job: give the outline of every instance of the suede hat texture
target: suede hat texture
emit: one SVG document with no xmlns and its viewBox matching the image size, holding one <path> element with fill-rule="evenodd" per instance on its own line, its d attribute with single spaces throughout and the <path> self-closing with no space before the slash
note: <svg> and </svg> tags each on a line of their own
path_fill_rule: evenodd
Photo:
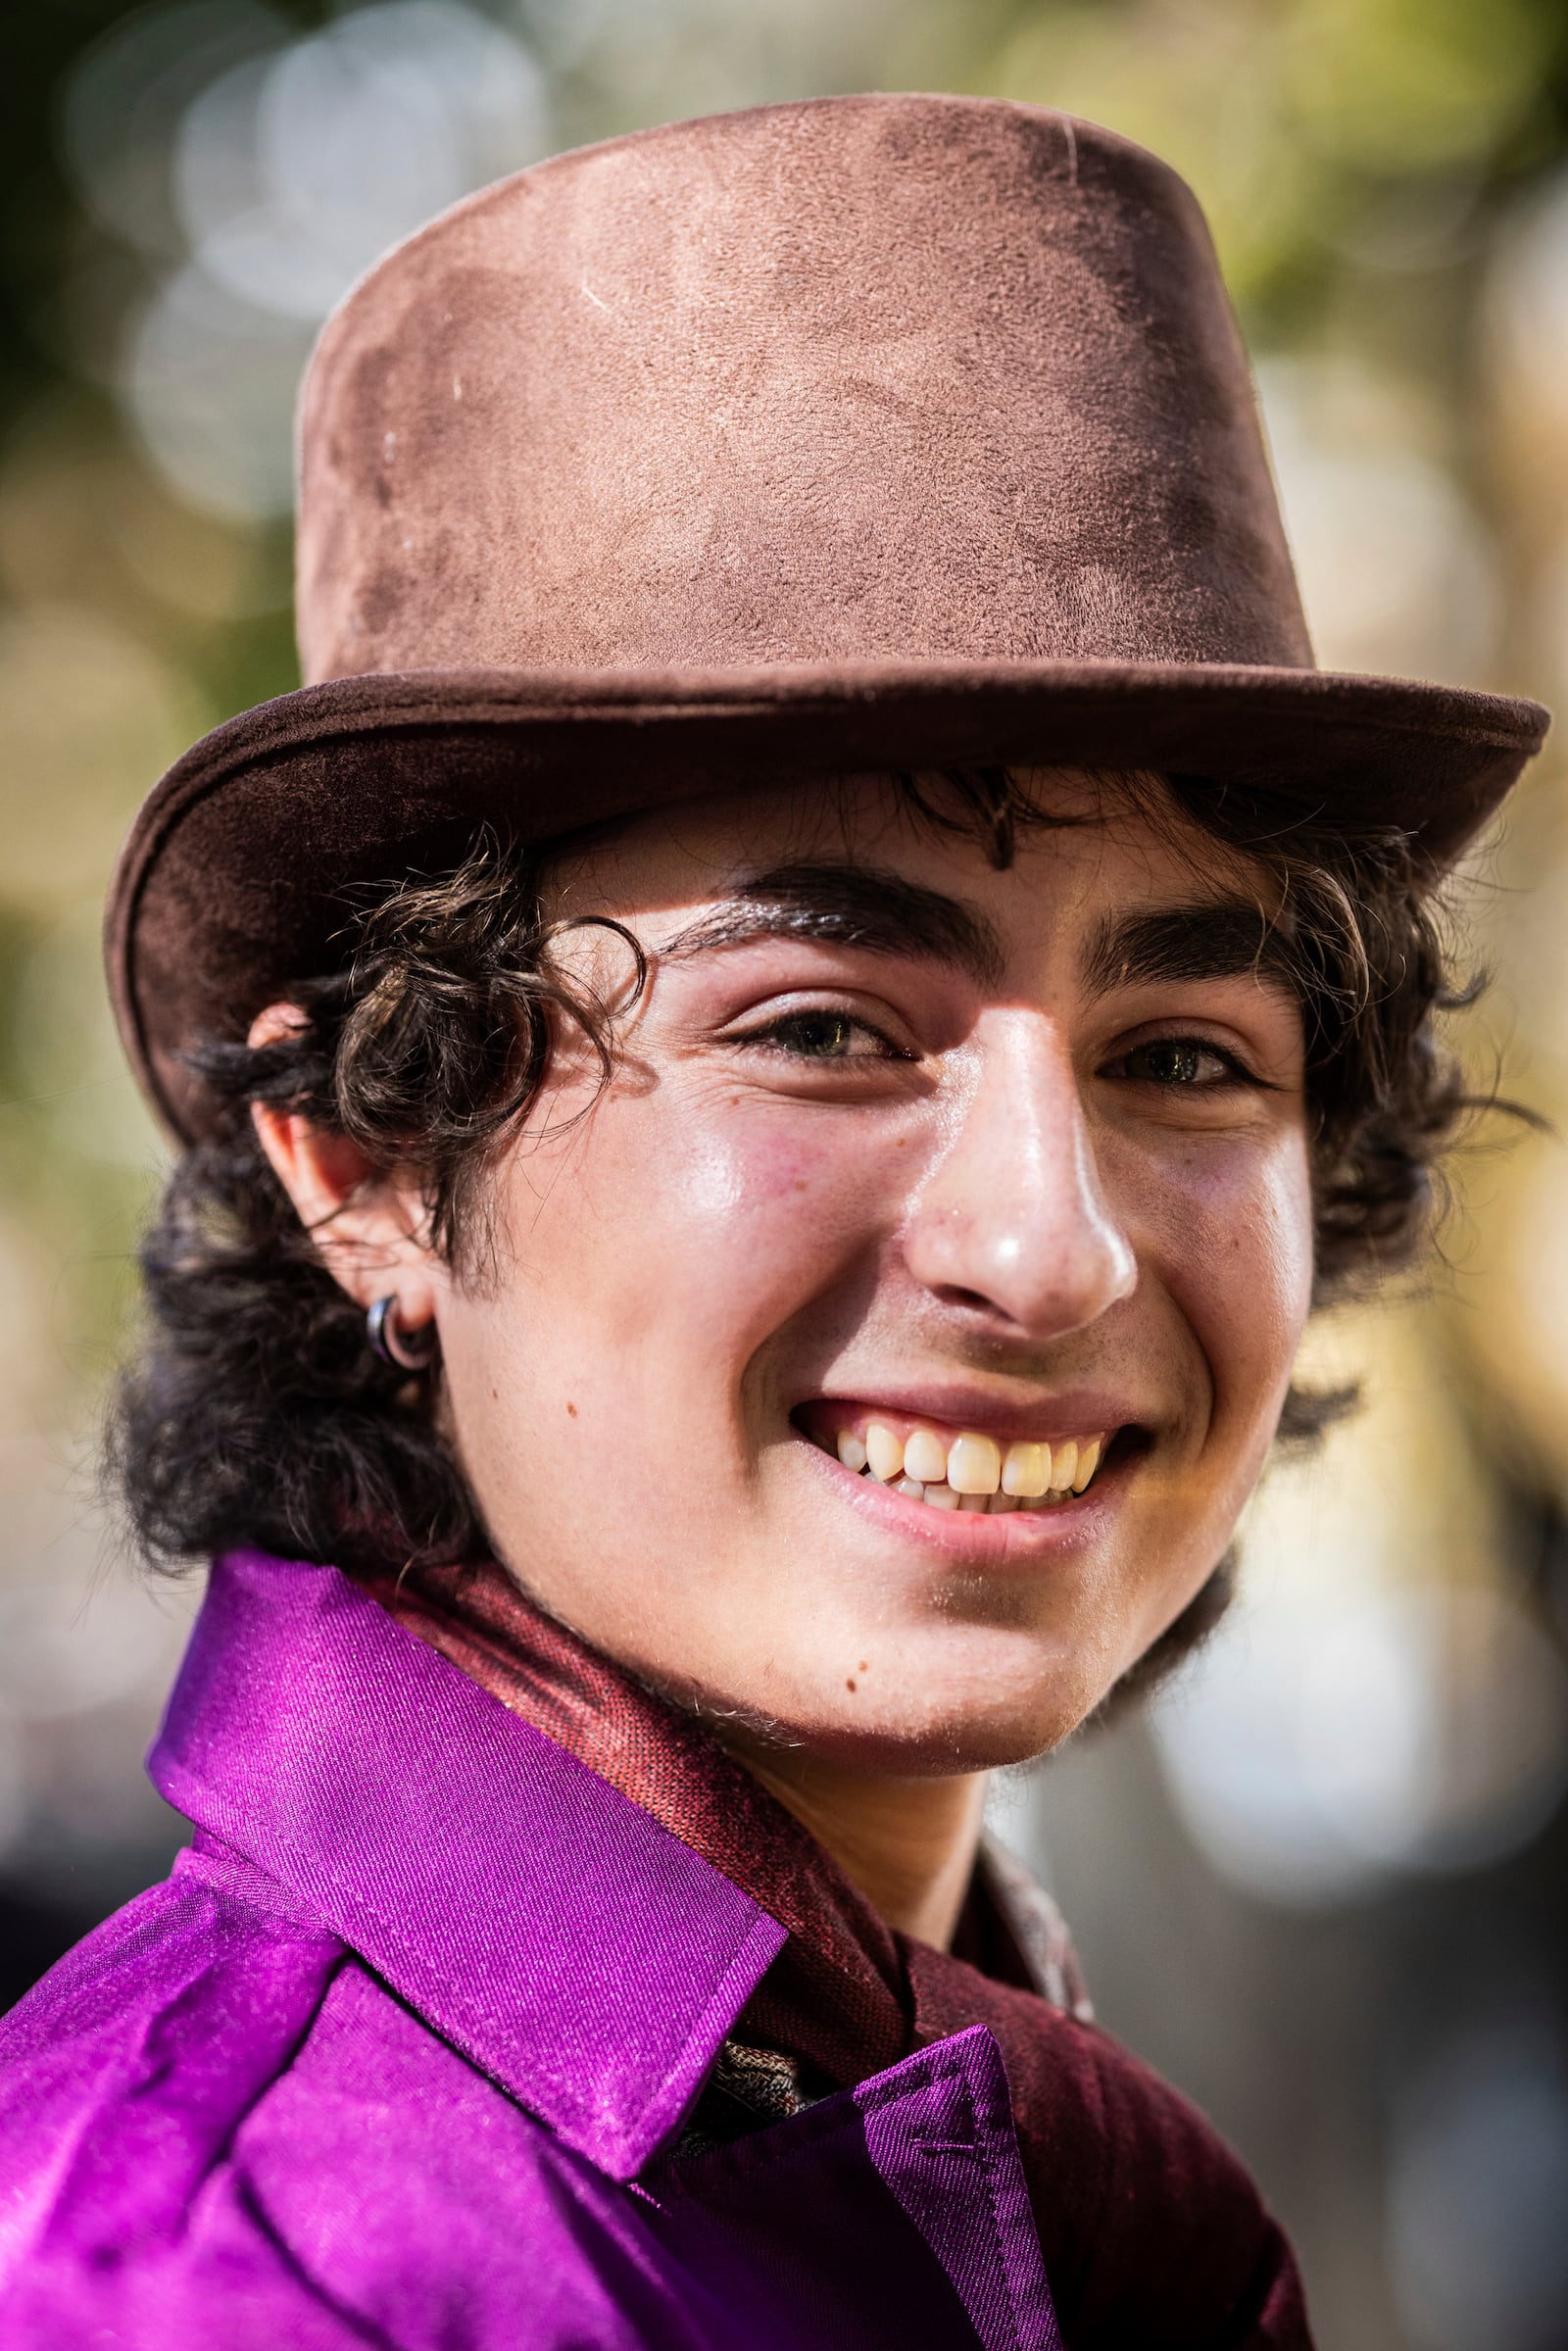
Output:
<svg viewBox="0 0 1568 2351">
<path fill-rule="evenodd" d="M 998 100 L 894 95 L 813 101 L 681 122 L 532 167 L 450 211 L 380 262 L 327 322 L 307 376 L 300 415 L 298 622 L 306 685 L 218 727 L 162 779 L 129 834 L 108 904 L 109 981 L 126 1051 L 173 1136 L 199 1136 L 211 1110 L 183 1056 L 198 1035 L 235 1036 L 286 985 L 342 959 L 354 887 L 451 861 L 485 819 L 526 843 L 704 790 L 801 775 L 982 762 L 1132 764 L 1256 788 L 1349 827 L 1405 827 L 1441 864 L 1474 836 L 1544 736 L 1536 705 L 1415 682 L 1324 674 L 1314 669 L 1240 339 L 1198 203 L 1166 165 L 1102 127 Z"/>
</svg>

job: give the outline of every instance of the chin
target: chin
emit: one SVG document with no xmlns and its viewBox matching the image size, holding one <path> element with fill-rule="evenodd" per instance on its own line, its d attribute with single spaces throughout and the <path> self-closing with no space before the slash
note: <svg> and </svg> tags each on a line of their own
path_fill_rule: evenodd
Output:
<svg viewBox="0 0 1568 2351">
<path fill-rule="evenodd" d="M 789 1720 L 771 1719 L 764 1735 L 770 1742 L 816 1754 L 839 1766 L 894 1777 L 935 1777 L 1011 1767 L 1036 1760 L 1061 1743 L 1099 1704 L 1108 1686 L 1077 1657 L 1021 1660 L 1014 1654 L 996 1661 L 995 1671 L 977 1671 L 975 1658 L 913 1665 L 888 1674 L 878 1691 L 875 1675 L 806 1692 Z"/>
<path fill-rule="evenodd" d="M 983 1772 L 1032 1763 L 1053 1750 L 1075 1730 L 1083 1716 L 1070 1708 L 1022 1713 L 1012 1710 L 955 1709 L 938 1723 L 892 1720 L 820 1722 L 784 1735 L 791 1746 L 808 1750 L 838 1766 L 889 1778 L 935 1778 Z"/>
</svg>

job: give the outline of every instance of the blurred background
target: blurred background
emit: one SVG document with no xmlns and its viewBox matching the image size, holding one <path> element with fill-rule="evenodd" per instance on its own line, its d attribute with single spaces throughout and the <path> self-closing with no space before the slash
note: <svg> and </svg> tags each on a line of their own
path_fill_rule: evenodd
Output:
<svg viewBox="0 0 1568 2351">
<path fill-rule="evenodd" d="M 1152 144 L 1190 176 L 1207 209 L 1254 354 L 1285 506 L 1321 661 L 1568 699 L 1568 10 L 1562 0 L 437 0 L 328 8 L 271 0 L 48 0 L 11 17 L 0 118 L 0 2001 L 15 1997 L 74 1935 L 166 1868 L 178 1835 L 139 1765 L 196 1593 L 140 1577 L 97 1493 L 96 1423 L 133 1298 L 128 1256 L 160 1169 L 160 1147 L 120 1067 L 100 989 L 96 923 L 117 841 L 160 769 L 212 722 L 296 682 L 289 611 L 290 402 L 314 331 L 381 249 L 464 192 L 550 151 L 669 118 L 781 98 L 883 86 L 995 93 L 1078 111 Z M 1367 1407 L 1312 1469 L 1276 1472 L 1248 1527 L 1246 1598 L 1205 1658 L 1152 1708 L 998 1790 L 998 1826 L 1053 1882 L 1076 1930 L 1103 2020 L 1200 2100 L 1248 2157 L 1299 2244 L 1325 2351 L 1562 2351 L 1568 2342 L 1568 1159 L 1559 1140 L 1480 1135 L 1457 1166 L 1442 1266 L 1383 1311 L 1341 1314 L 1311 1337 L 1314 1364 L 1364 1380 Z M 1462 1032 L 1475 1065 L 1568 1131 L 1568 735 L 1466 876 L 1469 920 L 1494 984 Z"/>
</svg>

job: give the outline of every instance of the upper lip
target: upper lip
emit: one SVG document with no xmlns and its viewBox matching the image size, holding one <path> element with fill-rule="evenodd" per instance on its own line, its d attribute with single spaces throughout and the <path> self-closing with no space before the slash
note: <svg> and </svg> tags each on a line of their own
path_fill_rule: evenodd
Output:
<svg viewBox="0 0 1568 2351">
<path fill-rule="evenodd" d="M 877 1409 L 991 1436 L 1003 1444 L 1039 1438 L 1091 1438 L 1133 1424 L 1149 1425 L 1147 1416 L 1108 1390 L 1072 1389 L 1024 1400 L 1002 1399 L 963 1386 L 937 1384 L 891 1384 L 822 1391 L 800 1399 L 798 1409 L 834 1404 L 874 1414 Z"/>
</svg>

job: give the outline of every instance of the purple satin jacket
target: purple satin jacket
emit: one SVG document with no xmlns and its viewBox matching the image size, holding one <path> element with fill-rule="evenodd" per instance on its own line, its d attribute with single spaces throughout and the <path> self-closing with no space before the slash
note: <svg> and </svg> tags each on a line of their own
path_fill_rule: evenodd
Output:
<svg viewBox="0 0 1568 2351">
<path fill-rule="evenodd" d="M 784 1939 L 784 1931 L 711 1865 L 398 1624 L 337 1572 L 242 1554 L 220 1563 L 150 1766 L 157 1786 L 197 1831 L 172 1874 L 82 1943 L 0 2024 L 0 2342 L 10 2351 L 111 2345 L 148 2351 L 1060 2351 L 996 2041 L 979 2026 L 738 2142 L 673 2160 L 678 2131 L 724 2038 Z"/>
</svg>

